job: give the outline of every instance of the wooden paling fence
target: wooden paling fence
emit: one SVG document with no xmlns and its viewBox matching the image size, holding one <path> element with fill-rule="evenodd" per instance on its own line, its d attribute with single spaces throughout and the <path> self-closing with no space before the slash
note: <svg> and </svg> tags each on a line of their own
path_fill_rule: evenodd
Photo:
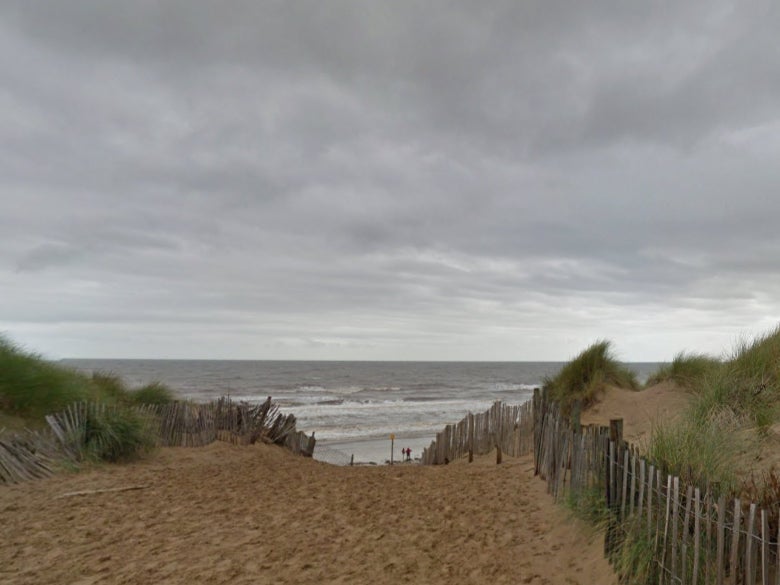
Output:
<svg viewBox="0 0 780 585">
<path fill-rule="evenodd" d="M 159 446 L 192 447 L 204 446 L 218 440 L 239 444 L 251 444 L 259 441 L 282 446 L 299 455 L 312 457 L 316 442 L 315 438 L 297 430 L 295 416 L 281 413 L 269 398 L 260 405 L 239 402 L 223 397 L 218 400 L 203 404 L 177 402 L 161 405 L 140 405 L 132 408 Z M 96 422 L 119 412 L 120 407 L 98 403 L 81 402 L 72 404 L 60 412 L 45 416 L 49 429 L 10 435 L 0 434 L 0 483 L 14 483 L 52 475 L 61 462 L 78 462 L 87 458 L 90 432 Z"/>
<path fill-rule="evenodd" d="M 314 452 L 316 441 L 314 434 L 310 436 L 301 431 L 293 431 L 286 435 L 284 446 L 295 454 L 311 457 Z"/>
<path fill-rule="evenodd" d="M 535 397 L 534 453 L 536 472 L 547 481 L 548 491 L 557 499 L 583 497 L 596 491 L 608 506 L 609 524 L 605 539 L 605 554 L 613 561 L 619 557 L 622 546 L 630 541 L 652 549 L 652 582 L 661 584 L 780 585 L 780 527 L 777 504 L 770 509 L 761 509 L 755 503 L 747 502 L 718 493 L 716 486 L 695 486 L 667 473 L 640 456 L 637 450 L 622 440 L 622 421 L 613 421 L 609 427 L 595 426 L 578 429 L 562 416 L 558 407 L 537 393 Z"/>
<path fill-rule="evenodd" d="M 457 424 L 447 425 L 436 437 L 429 447 L 424 450 L 421 459 L 421 464 L 432 465 L 443 464 L 468 454 L 480 455 L 488 453 L 497 447 L 504 453 L 511 456 L 518 456 L 530 453 L 533 448 L 533 410 L 531 401 L 521 405 L 507 405 L 501 402 L 495 402 L 490 409 L 483 413 L 474 415 L 470 413 Z"/>
<path fill-rule="evenodd" d="M 549 400 L 546 393 L 536 389 L 532 400 L 518 408 L 496 403 L 487 412 L 477 415 L 470 414 L 457 424 L 447 426 L 423 453 L 422 464 L 442 464 L 465 455 L 471 450 L 476 454 L 484 454 L 499 446 L 506 454 L 517 456 L 534 452 L 535 473 L 547 482 L 547 491 L 558 501 L 595 497 L 605 502 L 609 520 L 605 538 L 605 554 L 620 571 L 619 559 L 624 547 L 644 547 L 652 556 L 645 582 L 688 585 L 780 585 L 780 501 L 766 509 L 719 492 L 717 485 L 705 486 L 693 485 L 656 467 L 622 439 L 622 420 L 613 420 L 609 426 L 581 426 L 561 413 L 559 405 Z"/>
<path fill-rule="evenodd" d="M 53 473 L 58 459 L 60 459 L 60 450 L 59 445 L 53 435 L 47 431 L 32 431 L 28 430 L 20 434 L 5 435 L 0 432 L 0 484 L 21 482 L 45 477 Z"/>
</svg>

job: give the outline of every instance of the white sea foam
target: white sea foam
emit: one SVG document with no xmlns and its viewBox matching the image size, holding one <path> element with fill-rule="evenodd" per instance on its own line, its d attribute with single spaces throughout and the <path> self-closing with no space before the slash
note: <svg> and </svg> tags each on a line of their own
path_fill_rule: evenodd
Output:
<svg viewBox="0 0 780 585">
<path fill-rule="evenodd" d="M 544 377 L 555 373 L 561 364 L 524 362 L 506 363 L 358 362 L 262 362 L 135 360 L 68 360 L 69 364 L 87 371 L 110 371 L 120 376 L 129 384 L 135 386 L 157 381 L 167 384 L 183 398 L 206 401 L 228 394 L 235 399 L 258 403 L 270 396 L 281 409 L 296 416 L 299 429 L 315 433 L 319 441 L 347 443 L 353 446 L 358 443 L 373 444 L 384 452 L 383 442 L 393 433 L 402 441 L 410 441 L 418 446 L 429 442 L 446 424 L 457 423 L 469 412 L 483 412 L 496 400 L 518 405 L 528 399 Z M 655 364 L 641 364 L 636 370 L 640 377 L 655 368 Z"/>
</svg>

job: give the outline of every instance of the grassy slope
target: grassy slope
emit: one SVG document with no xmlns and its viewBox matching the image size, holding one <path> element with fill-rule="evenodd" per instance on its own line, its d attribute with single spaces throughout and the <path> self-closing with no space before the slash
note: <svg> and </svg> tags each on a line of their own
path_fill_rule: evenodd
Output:
<svg viewBox="0 0 780 585">
<path fill-rule="evenodd" d="M 649 376 L 645 386 L 651 386 L 668 380 L 674 382 L 678 385 L 687 388 L 692 388 L 704 377 L 713 373 L 723 365 L 720 360 L 703 354 L 681 352 L 676 355 L 671 364 L 665 365 Z"/>
<path fill-rule="evenodd" d="M 0 336 L 0 430 L 21 431 L 24 427 L 33 428 L 44 426 L 44 415 L 61 410 L 76 401 L 97 401 L 118 406 L 101 414 L 90 415 L 86 423 L 84 451 L 91 460 L 116 461 L 131 458 L 150 448 L 154 443 L 148 422 L 129 406 L 142 403 L 159 404 L 174 400 L 173 394 L 165 385 L 154 383 L 135 390 L 129 390 L 118 376 L 104 373 L 89 375 L 43 359 L 39 356 L 21 349 Z"/>
<path fill-rule="evenodd" d="M 137 389 L 128 389 L 118 376 L 108 373 L 96 372 L 91 376 L 71 368 L 45 360 L 36 354 L 25 351 L 4 338 L 0 336 L 0 417 L 0 427 L 18 426 L 19 421 L 37 422 L 46 414 L 60 410 L 74 402 L 88 400 L 102 401 L 111 404 L 137 404 L 146 403 L 157 404 L 171 402 L 175 398 L 173 392 L 163 384 L 155 382 Z"/>
<path fill-rule="evenodd" d="M 630 389 L 637 389 L 638 385 L 635 374 L 626 368 L 615 358 L 609 341 L 599 341 L 590 346 L 565 365 L 555 377 L 545 379 L 545 386 L 551 393 L 552 398 L 560 402 L 566 412 L 575 400 L 581 400 L 584 407 L 592 403 L 597 395 L 608 384 Z"/>
<path fill-rule="evenodd" d="M 692 390 L 694 398 L 690 411 L 675 425 L 661 424 L 656 428 L 648 447 L 650 457 L 669 471 L 702 484 L 708 482 L 718 482 L 728 491 L 743 492 L 746 482 L 754 480 L 746 476 L 746 470 L 755 466 L 755 455 L 767 437 L 768 428 L 780 418 L 780 327 L 749 341 L 739 342 L 729 358 L 720 361 L 697 354 L 680 354 L 669 368 L 657 374 L 672 379 Z"/>
<path fill-rule="evenodd" d="M 173 393 L 165 385 L 154 383 L 135 390 L 129 390 L 118 376 L 104 373 L 89 375 L 43 359 L 37 355 L 23 350 L 0 336 L 0 430 L 15 432 L 28 428 L 39 428 L 45 426 L 44 415 L 61 410 L 76 401 L 98 401 L 119 406 L 121 408 L 89 419 L 85 448 L 96 459 L 112 461 L 130 457 L 150 446 L 151 441 L 144 423 L 133 409 L 121 407 L 144 403 L 159 404 L 174 400 Z"/>
<path fill-rule="evenodd" d="M 22 350 L 6 339 L 0 337 L 0 412 L 20 418 L 37 420 L 47 413 L 61 409 L 73 402 L 101 397 L 97 385 L 93 384 L 89 376 L 47 361 L 34 354 Z"/>
<path fill-rule="evenodd" d="M 746 424 L 756 426 L 762 431 L 778 419 L 780 400 L 780 326 L 750 341 L 743 340 L 737 345 L 730 358 L 723 363 L 722 367 L 703 377 L 695 389 L 700 398 L 697 404 L 695 414 L 700 419 L 716 416 L 724 410 L 733 416 L 743 419 Z"/>
</svg>

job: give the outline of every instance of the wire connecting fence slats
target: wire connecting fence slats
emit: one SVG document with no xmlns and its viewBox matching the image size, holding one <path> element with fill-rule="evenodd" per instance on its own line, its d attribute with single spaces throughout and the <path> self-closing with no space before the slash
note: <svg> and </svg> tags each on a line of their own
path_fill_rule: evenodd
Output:
<svg viewBox="0 0 780 585">
<path fill-rule="evenodd" d="M 468 453 L 485 454 L 498 447 L 508 454 L 518 456 L 533 452 L 535 473 L 546 481 L 547 490 L 556 501 L 592 496 L 595 490 L 605 502 L 609 518 L 605 538 L 605 555 L 621 570 L 620 555 L 630 539 L 640 540 L 651 549 L 652 559 L 648 581 L 662 585 L 780 585 L 780 501 L 767 509 L 720 492 L 717 485 L 694 485 L 659 468 L 622 439 L 622 423 L 607 427 L 594 425 L 583 427 L 563 416 L 559 405 L 549 400 L 546 393 L 536 389 L 533 400 L 519 407 L 496 403 L 485 413 L 468 415 L 460 422 L 446 427 L 423 453 L 422 463 L 435 465 L 449 462 Z"/>
<path fill-rule="evenodd" d="M 780 528 L 778 502 L 768 509 L 718 492 L 717 485 L 703 486 L 693 485 L 654 466 L 619 436 L 611 436 L 612 428 L 603 426 L 584 427 L 578 432 L 544 396 L 539 396 L 535 418 L 535 469 L 547 482 L 548 490 L 556 500 L 576 499 L 595 487 L 600 491 L 609 511 L 609 523 L 605 537 L 605 554 L 620 568 L 617 561 L 627 540 L 640 534 L 652 549 L 652 582 L 661 584 L 724 585 L 780 585 Z"/>
</svg>

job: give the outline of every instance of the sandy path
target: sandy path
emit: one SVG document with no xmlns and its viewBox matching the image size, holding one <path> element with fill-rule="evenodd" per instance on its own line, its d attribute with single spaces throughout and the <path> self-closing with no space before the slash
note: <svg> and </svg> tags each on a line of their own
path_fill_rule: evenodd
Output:
<svg viewBox="0 0 780 585">
<path fill-rule="evenodd" d="M 564 510 L 553 505 L 542 481 L 532 477 L 531 459 L 506 460 L 499 467 L 489 460 L 438 467 L 403 466 L 339 468 L 295 457 L 269 446 L 239 447 L 218 443 L 203 449 L 165 449 L 145 461 L 64 476 L 24 485 L 0 488 L 0 582 L 7 584 L 175 583 L 179 584 L 350 583 L 492 583 L 608 584 L 617 582 L 602 555 L 602 540 L 571 520 Z M 141 490 L 107 492 L 56 499 L 64 492 L 145 485 Z"/>
<path fill-rule="evenodd" d="M 609 386 L 597 399 L 596 403 L 582 413 L 581 422 L 587 424 L 609 425 L 610 419 L 619 418 L 624 419 L 624 438 L 629 442 L 641 448 L 649 440 L 654 426 L 660 423 L 673 420 L 681 416 L 691 403 L 692 395 L 672 382 L 667 381 L 640 391 L 627 390 Z"/>
</svg>

